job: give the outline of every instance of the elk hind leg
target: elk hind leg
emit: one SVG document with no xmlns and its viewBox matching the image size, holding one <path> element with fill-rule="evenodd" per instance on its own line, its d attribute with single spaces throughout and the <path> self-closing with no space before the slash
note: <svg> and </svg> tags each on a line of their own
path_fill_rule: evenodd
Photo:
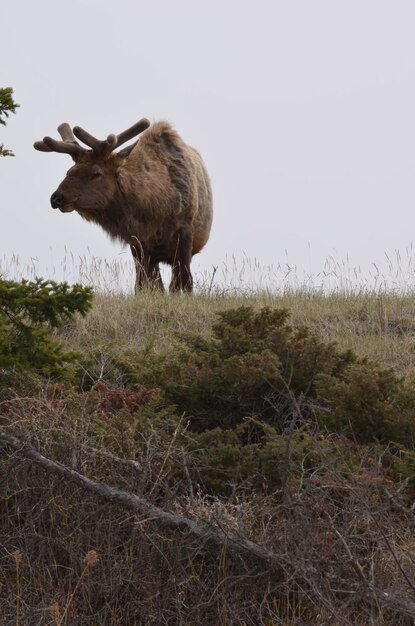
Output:
<svg viewBox="0 0 415 626">
<path fill-rule="evenodd" d="M 192 258 L 193 238 L 193 233 L 190 226 L 184 226 L 177 232 L 177 239 L 176 252 L 172 267 L 172 279 L 170 285 L 170 292 L 181 290 L 191 292 L 193 288 L 193 280 L 190 268 Z"/>
</svg>

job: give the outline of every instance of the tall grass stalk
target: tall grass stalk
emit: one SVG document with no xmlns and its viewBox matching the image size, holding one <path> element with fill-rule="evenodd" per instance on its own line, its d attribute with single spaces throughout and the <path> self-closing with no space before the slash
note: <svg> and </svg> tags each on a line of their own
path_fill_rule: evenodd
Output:
<svg viewBox="0 0 415 626">
<path fill-rule="evenodd" d="M 13 554 L 16 570 L 16 626 L 20 626 L 20 567 L 22 560 L 22 554 L 20 550 L 14 550 Z"/>
<path fill-rule="evenodd" d="M 76 593 L 83 579 L 89 570 L 98 560 L 98 556 L 95 550 L 89 550 L 84 560 L 84 566 L 72 592 L 69 598 L 65 608 L 63 612 L 59 618 L 59 606 L 58 611 L 54 613 L 58 617 L 57 626 L 62 626 L 66 617 L 68 611 L 72 603 Z M 56 604 L 52 606 L 56 606 Z"/>
<path fill-rule="evenodd" d="M 281 296 L 291 294 L 326 294 L 355 295 L 389 293 L 407 294 L 412 292 L 415 284 L 415 256 L 412 244 L 403 252 L 385 253 L 382 259 L 355 266 L 348 256 L 344 259 L 331 255 L 314 271 L 291 262 L 286 252 L 285 260 L 278 260 L 273 264 L 264 264 L 254 257 L 229 255 L 210 268 L 201 268 L 197 256 L 193 263 L 196 293 L 208 295 L 228 295 L 266 293 Z M 106 295 L 127 294 L 133 292 L 135 270 L 133 261 L 127 250 L 116 256 L 110 252 L 108 258 L 97 257 L 89 250 L 84 254 L 76 256 L 66 248 L 62 257 L 55 259 L 51 250 L 49 262 L 39 258 L 22 259 L 17 255 L 0 257 L 0 277 L 16 280 L 29 279 L 41 276 L 60 281 L 75 282 L 94 287 L 95 291 Z M 170 268 L 162 266 L 162 275 L 166 285 L 170 279 Z"/>
</svg>

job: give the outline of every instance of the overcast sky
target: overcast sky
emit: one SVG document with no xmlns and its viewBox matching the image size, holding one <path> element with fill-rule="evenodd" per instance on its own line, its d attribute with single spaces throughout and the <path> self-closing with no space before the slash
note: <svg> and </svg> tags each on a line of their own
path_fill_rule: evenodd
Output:
<svg viewBox="0 0 415 626">
<path fill-rule="evenodd" d="M 15 152 L 16 157 L 0 159 L 1 254 L 3 270 L 14 254 L 23 262 L 37 258 L 40 268 L 61 265 L 66 249 L 76 257 L 87 253 L 107 259 L 126 257 L 126 250 L 109 239 L 99 227 L 83 221 L 76 213 L 63 214 L 50 208 L 49 198 L 72 163 L 68 155 L 38 153 L 31 145 L 45 135 L 56 136 L 56 127 L 65 120 L 103 138 L 126 128 L 142 117 L 169 120 L 186 141 L 202 153 L 212 180 L 215 214 L 211 240 L 193 263 L 197 273 L 247 258 L 262 265 L 295 264 L 299 274 L 319 274 L 327 257 L 366 269 L 400 253 L 403 265 L 412 259 L 411 243 L 415 216 L 415 4 L 412 0 L 154 0 L 144 2 L 136 0 L 15 0 L 2 4 L 2 45 L 0 87 L 13 87 L 15 99 L 21 106 L 5 127 L 0 127 L 0 142 Z"/>
</svg>

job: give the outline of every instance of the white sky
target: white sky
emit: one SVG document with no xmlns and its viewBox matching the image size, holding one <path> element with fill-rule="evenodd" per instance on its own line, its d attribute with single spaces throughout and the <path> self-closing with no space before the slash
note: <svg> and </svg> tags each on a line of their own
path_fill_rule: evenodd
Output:
<svg viewBox="0 0 415 626">
<path fill-rule="evenodd" d="M 24 263 L 37 258 L 40 269 L 54 267 L 58 279 L 63 256 L 89 254 L 109 259 L 126 257 L 126 250 L 111 241 L 99 227 L 85 222 L 75 213 L 63 214 L 50 208 L 49 198 L 72 163 L 68 155 L 41 154 L 31 146 L 45 135 L 57 136 L 56 127 L 63 121 L 79 125 L 100 138 L 128 127 L 142 117 L 170 120 L 186 141 L 202 153 L 212 180 L 215 209 L 214 225 L 209 244 L 193 261 L 196 272 L 210 272 L 213 265 L 232 264 L 232 258 L 256 260 L 262 265 L 295 264 L 300 274 L 318 274 L 329 256 L 352 267 L 370 268 L 372 261 L 381 267 L 386 254 L 405 266 L 412 261 L 411 243 L 415 211 L 415 4 L 412 0 L 146 0 L 13 0 L 2 5 L 2 45 L 0 87 L 13 86 L 15 99 L 21 106 L 5 127 L 0 127 L 0 142 L 15 152 L 16 157 L 0 159 L 1 266 L 4 270 L 14 254 Z"/>
</svg>

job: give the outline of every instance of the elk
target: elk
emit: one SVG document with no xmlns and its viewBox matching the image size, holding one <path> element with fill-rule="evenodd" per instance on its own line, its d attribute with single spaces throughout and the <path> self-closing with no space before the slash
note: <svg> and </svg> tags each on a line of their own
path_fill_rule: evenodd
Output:
<svg viewBox="0 0 415 626">
<path fill-rule="evenodd" d="M 193 281 L 190 266 L 193 255 L 201 251 L 208 240 L 212 222 L 212 194 L 209 178 L 200 154 L 184 142 L 170 124 L 162 121 L 151 124 L 147 119 L 142 119 L 133 126 L 117 135 L 111 134 L 104 140 L 99 140 L 78 126 L 72 128 L 65 122 L 57 128 L 62 141 L 47 137 L 33 145 L 36 150 L 69 154 L 75 163 L 50 199 L 52 207 L 65 213 L 75 211 L 84 219 L 97 223 L 113 238 L 129 245 L 134 259 L 136 271 L 135 292 L 145 288 L 164 290 L 159 265 L 165 263 L 172 266 L 171 291 L 193 291 Z M 114 150 L 140 134 L 134 143 L 118 151 Z M 81 146 L 77 139 L 88 147 Z"/>
</svg>

